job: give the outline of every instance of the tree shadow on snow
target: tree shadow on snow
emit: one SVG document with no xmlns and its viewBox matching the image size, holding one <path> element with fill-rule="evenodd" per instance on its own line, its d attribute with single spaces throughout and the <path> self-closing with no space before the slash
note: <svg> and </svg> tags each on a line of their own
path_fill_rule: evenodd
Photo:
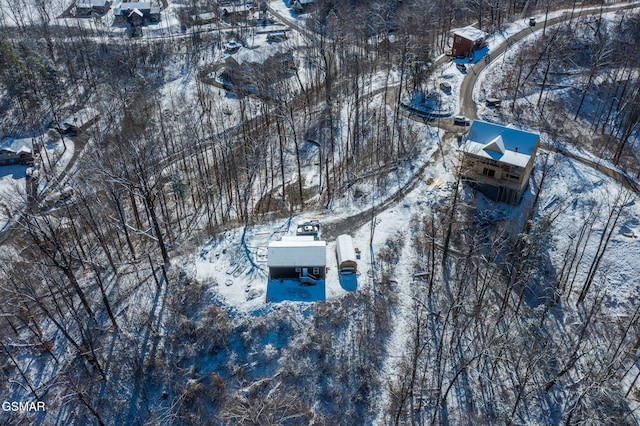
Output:
<svg viewBox="0 0 640 426">
<path fill-rule="evenodd" d="M 26 172 L 27 166 L 21 165 L 10 165 L 8 166 L 0 166 L 0 179 L 5 177 L 11 175 L 14 180 L 22 179 L 26 177 Z"/>
<path fill-rule="evenodd" d="M 291 279 L 273 279 L 268 281 L 266 295 L 267 302 L 271 302 L 278 303 L 284 301 L 315 302 L 326 300 L 326 288 L 324 280 L 320 280 L 314 285 L 302 285 L 299 280 Z"/>
<path fill-rule="evenodd" d="M 346 291 L 356 291 L 357 287 L 357 275 L 359 274 L 353 273 L 339 273 L 339 281 L 342 288 Z"/>
</svg>

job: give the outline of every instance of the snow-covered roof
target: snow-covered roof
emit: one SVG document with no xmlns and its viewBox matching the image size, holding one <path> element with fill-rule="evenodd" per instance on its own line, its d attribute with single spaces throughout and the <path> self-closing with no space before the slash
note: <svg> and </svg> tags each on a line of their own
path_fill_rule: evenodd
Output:
<svg viewBox="0 0 640 426">
<path fill-rule="evenodd" d="M 122 3 L 113 11 L 116 15 L 125 13 L 130 12 L 136 9 L 142 12 L 146 12 L 147 11 L 152 14 L 156 14 L 160 13 L 160 8 L 157 6 L 152 6 L 150 2 L 128 2 L 126 3 Z"/>
<path fill-rule="evenodd" d="M 487 33 L 471 26 L 450 30 L 452 34 L 462 37 L 473 42 L 476 42 L 482 40 L 487 37 Z"/>
<path fill-rule="evenodd" d="M 90 8 L 95 6 L 96 7 L 105 7 L 108 0 L 82 0 L 77 2 L 76 3 L 76 7 L 79 8 Z"/>
<path fill-rule="evenodd" d="M 507 164 L 525 168 L 531 157 L 536 151 L 539 140 L 539 135 L 535 133 L 520 130 L 479 120 L 475 120 L 471 126 L 466 141 L 460 149 L 464 152 L 470 153 Z"/>
<path fill-rule="evenodd" d="M 31 138 L 15 139 L 9 138 L 11 139 L 6 139 L 0 142 L 0 151 L 13 152 L 18 154 L 23 153 L 31 153 L 33 148 L 32 142 Z"/>
<path fill-rule="evenodd" d="M 350 235 L 343 234 L 337 237 L 336 249 L 338 258 L 339 265 L 346 261 L 356 261 L 356 254 L 355 250 L 353 246 L 353 241 Z"/>
<path fill-rule="evenodd" d="M 322 267 L 326 266 L 326 241 L 320 241 L 312 240 L 302 237 L 294 237 L 279 241 L 270 241 L 268 247 L 268 256 L 267 267 Z"/>
<path fill-rule="evenodd" d="M 234 54 L 234 59 L 238 64 L 249 63 L 253 63 L 260 64 L 264 63 L 268 59 L 276 55 L 287 52 L 287 48 L 284 46 L 264 46 L 254 49 L 241 48 L 235 56 Z"/>
<path fill-rule="evenodd" d="M 225 12 L 229 14 L 240 13 L 245 13 L 253 11 L 253 7 L 246 4 L 231 4 L 233 5 L 228 5 L 223 7 L 223 12 Z"/>
<path fill-rule="evenodd" d="M 151 3 L 149 2 L 122 2 L 118 7 L 121 9 L 147 9 L 151 7 Z"/>
<path fill-rule="evenodd" d="M 144 16 L 142 12 L 139 9 L 135 8 L 134 8 L 128 16 L 131 17 L 132 17 L 133 14 L 140 16 L 138 17 L 142 17 Z"/>
<path fill-rule="evenodd" d="M 286 235 L 281 238 L 281 241 L 314 241 L 315 237 L 312 235 Z"/>
<path fill-rule="evenodd" d="M 190 15 L 191 19 L 196 20 L 205 20 L 214 19 L 217 15 L 217 13 L 215 12 L 205 12 L 197 15 Z"/>
</svg>

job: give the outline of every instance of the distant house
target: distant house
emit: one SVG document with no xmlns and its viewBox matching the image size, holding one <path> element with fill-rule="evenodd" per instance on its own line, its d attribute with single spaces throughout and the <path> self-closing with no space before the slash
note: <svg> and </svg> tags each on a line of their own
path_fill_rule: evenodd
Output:
<svg viewBox="0 0 640 426">
<path fill-rule="evenodd" d="M 0 165 L 26 164 L 30 164 L 34 162 L 33 147 L 33 142 L 31 138 L 27 138 L 23 139 L 6 139 L 0 143 Z"/>
<path fill-rule="evenodd" d="M 273 43 L 281 42 L 287 40 L 287 36 L 286 31 L 272 31 L 267 34 L 267 41 Z"/>
<path fill-rule="evenodd" d="M 160 21 L 160 7 L 152 6 L 150 2 L 127 2 L 125 3 L 121 3 L 118 7 L 114 8 L 114 13 L 116 20 L 120 23 L 130 23 L 135 25 L 145 23 L 152 23 Z"/>
<path fill-rule="evenodd" d="M 250 4 L 234 4 L 223 7 L 221 15 L 223 20 L 228 23 L 235 24 L 245 21 L 252 13 L 254 11 L 254 7 Z"/>
<path fill-rule="evenodd" d="M 325 278 L 326 270 L 326 242 L 315 240 L 313 236 L 288 236 L 279 241 L 273 241 L 269 242 L 267 253 L 268 257 L 267 262 L 270 280 L 279 279 L 297 279 L 304 284 L 315 284 L 316 280 L 321 280 Z"/>
<path fill-rule="evenodd" d="M 259 49 L 241 49 L 233 56 L 228 56 L 218 74 L 220 78 L 224 88 L 242 96 L 250 94 L 269 99 L 273 96 L 274 82 L 283 80 L 291 74 L 291 70 L 295 69 L 296 63 L 290 51 L 281 51 L 274 49 L 263 50 Z"/>
<path fill-rule="evenodd" d="M 203 25 L 212 23 L 216 21 L 219 15 L 215 12 L 202 12 L 197 14 L 189 16 L 190 20 L 193 25 Z"/>
<path fill-rule="evenodd" d="M 520 200 L 528 183 L 529 177 L 533 169 L 540 138 L 538 134 L 477 120 L 472 123 L 466 140 L 460 149 L 463 154 L 462 173 L 465 178 L 469 180 L 482 192 L 492 199 L 511 204 L 517 204 Z"/>
<path fill-rule="evenodd" d="M 109 11 L 111 4 L 110 0 L 78 0 L 76 3 L 76 10 L 75 14 L 80 17 L 87 16 L 91 16 L 92 13 L 103 15 Z"/>
<path fill-rule="evenodd" d="M 472 56 L 473 51 L 480 49 L 486 45 L 486 38 L 488 34 L 471 26 L 452 30 L 451 33 L 453 39 L 453 43 L 450 54 L 454 57 L 465 56 Z"/>
</svg>

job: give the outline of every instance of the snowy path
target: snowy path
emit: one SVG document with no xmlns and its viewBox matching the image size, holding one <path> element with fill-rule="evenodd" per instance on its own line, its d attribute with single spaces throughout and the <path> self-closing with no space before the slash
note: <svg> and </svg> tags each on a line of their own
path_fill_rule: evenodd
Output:
<svg viewBox="0 0 640 426">
<path fill-rule="evenodd" d="M 385 413 L 389 412 L 388 408 L 383 405 L 391 403 L 391 391 L 390 387 L 398 376 L 398 365 L 406 355 L 405 350 L 407 347 L 407 336 L 411 333 L 411 329 L 409 321 L 411 319 L 413 302 L 414 298 L 411 289 L 413 282 L 413 278 L 411 272 L 414 265 L 410 264 L 414 258 L 409 252 L 413 249 L 409 238 L 403 247 L 399 257 L 401 262 L 397 265 L 398 301 L 397 311 L 393 316 L 393 326 L 391 332 L 391 336 L 387 344 L 387 356 L 380 374 L 382 383 L 386 384 L 380 388 L 381 393 L 380 397 L 381 405 L 377 417 L 372 423 L 375 425 L 383 425 L 388 424 L 388 419 L 384 418 Z"/>
</svg>

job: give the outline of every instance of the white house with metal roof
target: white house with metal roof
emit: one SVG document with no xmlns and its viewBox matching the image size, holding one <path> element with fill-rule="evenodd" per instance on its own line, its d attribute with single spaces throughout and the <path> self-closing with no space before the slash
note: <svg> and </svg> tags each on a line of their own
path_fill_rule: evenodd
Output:
<svg viewBox="0 0 640 426">
<path fill-rule="evenodd" d="M 463 153 L 462 173 L 464 177 L 470 181 L 482 192 L 494 200 L 514 204 L 519 202 L 528 183 L 529 177 L 534 166 L 540 138 L 539 134 L 478 120 L 472 123 L 466 140 L 459 150 Z"/>
<path fill-rule="evenodd" d="M 288 236 L 279 241 L 272 241 L 268 243 L 267 257 L 267 265 L 269 269 L 269 279 L 281 279 L 285 278 L 296 279 L 300 279 L 302 283 L 315 283 L 316 280 L 324 279 L 326 274 L 326 242 L 315 240 L 313 236 Z"/>
</svg>

